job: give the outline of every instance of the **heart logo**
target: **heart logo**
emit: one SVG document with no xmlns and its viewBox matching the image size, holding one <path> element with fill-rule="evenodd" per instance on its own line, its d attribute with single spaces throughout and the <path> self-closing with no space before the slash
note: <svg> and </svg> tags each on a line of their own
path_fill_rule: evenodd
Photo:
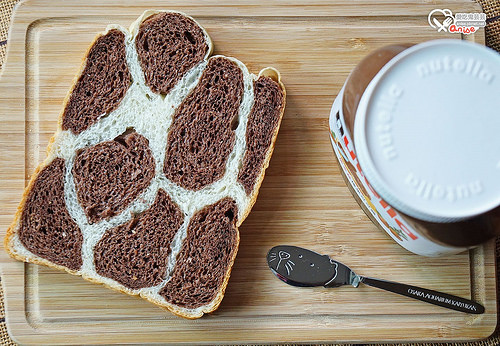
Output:
<svg viewBox="0 0 500 346">
<path fill-rule="evenodd" d="M 436 9 L 432 11 L 431 11 L 428 16 L 428 22 L 431 27 L 437 29 L 438 31 L 439 32 L 444 31 L 448 31 L 448 27 L 453 23 L 455 19 L 454 19 L 452 11 L 448 9 Z M 438 18 L 437 19 L 438 15 L 439 17 L 443 16 L 446 18 L 441 22 Z"/>
</svg>

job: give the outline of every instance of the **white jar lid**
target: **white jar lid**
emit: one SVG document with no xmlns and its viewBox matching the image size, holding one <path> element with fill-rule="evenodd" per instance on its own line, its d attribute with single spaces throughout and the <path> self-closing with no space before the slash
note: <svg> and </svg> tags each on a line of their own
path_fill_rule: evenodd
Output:
<svg viewBox="0 0 500 346">
<path fill-rule="evenodd" d="M 370 183 L 386 202 L 406 214 L 423 220 L 435 222 L 454 222 L 484 213 L 500 205 L 500 54 L 484 46 L 459 40 L 435 40 L 414 46 L 402 52 L 385 65 L 369 84 L 360 101 L 355 118 L 354 139 L 357 156 L 363 171 Z"/>
</svg>

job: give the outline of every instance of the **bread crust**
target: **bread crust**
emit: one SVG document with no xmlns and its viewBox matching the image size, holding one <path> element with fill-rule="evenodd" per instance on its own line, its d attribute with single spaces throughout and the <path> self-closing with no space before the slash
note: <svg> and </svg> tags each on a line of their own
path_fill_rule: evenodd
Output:
<svg viewBox="0 0 500 346">
<path fill-rule="evenodd" d="M 30 193 L 41 171 L 51 163 L 56 157 L 55 142 L 63 131 L 62 126 L 64 112 L 78 81 L 86 66 L 87 58 L 92 47 L 99 38 L 113 29 L 117 29 L 125 34 L 125 39 L 135 40 L 140 24 L 149 17 L 156 14 L 166 12 L 178 13 L 194 21 L 202 30 L 208 45 L 208 51 L 204 59 L 206 61 L 211 55 L 213 51 L 213 44 L 207 32 L 197 21 L 181 12 L 161 10 L 146 10 L 137 20 L 133 22 L 128 30 L 118 25 L 109 25 L 106 30 L 96 35 L 86 51 L 79 68 L 66 95 L 62 104 L 62 109 L 58 117 L 56 131 L 50 139 L 46 150 L 47 156 L 36 168 L 24 190 L 12 222 L 7 230 L 4 240 L 4 246 L 8 254 L 16 260 L 42 265 L 69 273 L 74 275 L 78 275 L 89 282 L 101 284 L 108 288 L 125 294 L 138 296 L 150 302 L 183 318 L 193 319 L 200 318 L 203 314 L 215 311 L 222 301 L 237 254 L 240 241 L 239 227 L 249 214 L 255 202 L 273 151 L 285 108 L 286 92 L 279 73 L 276 69 L 269 67 L 262 69 L 257 77 L 268 76 L 278 83 L 284 95 L 283 105 L 280 110 L 279 120 L 272 137 L 271 144 L 268 149 L 259 175 L 256 180 L 254 187 L 249 197 L 249 202 L 236 223 L 236 242 L 222 284 L 215 297 L 210 303 L 195 309 L 186 309 L 169 303 L 164 299 L 156 299 L 144 289 L 134 290 L 128 288 L 111 279 L 105 278 L 98 275 L 94 276 L 80 270 L 76 271 L 55 263 L 33 254 L 27 248 L 18 249 L 16 243 L 21 241 L 17 238 L 21 217 Z M 231 58 L 243 65 L 237 59 Z"/>
<path fill-rule="evenodd" d="M 257 178 L 252 191 L 250 195 L 250 200 L 247 208 L 243 211 L 243 216 L 239 221 L 238 219 L 237 227 L 239 227 L 249 214 L 255 203 L 257 199 L 260 188 L 265 176 L 265 172 L 268 167 L 274 150 L 275 144 L 280 127 L 281 123 L 283 117 L 286 104 L 286 89 L 281 79 L 279 71 L 272 67 L 266 67 L 260 71 L 257 77 L 264 76 L 269 77 L 277 82 L 283 93 L 283 103 L 281 108 L 278 122 L 272 137 L 271 144 L 268 149 L 265 157 L 263 162 L 260 174 Z"/>
</svg>

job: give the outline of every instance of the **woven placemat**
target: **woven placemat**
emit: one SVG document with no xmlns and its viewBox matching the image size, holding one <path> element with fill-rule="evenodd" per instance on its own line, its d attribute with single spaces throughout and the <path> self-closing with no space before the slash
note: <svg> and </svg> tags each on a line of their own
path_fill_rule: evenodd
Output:
<svg viewBox="0 0 500 346">
<path fill-rule="evenodd" d="M 487 25 L 485 29 L 486 39 L 486 45 L 500 52 L 500 0 L 476 0 L 482 6 L 487 18 Z M 11 18 L 14 7 L 21 0 L 0 0 L 0 71 L 4 63 L 7 44 L 8 34 Z M 459 343 L 451 343 L 429 344 L 431 343 L 395 344 L 401 346 L 500 346 L 500 332 L 497 326 L 497 331 L 489 338 L 485 340 L 477 342 Z M 0 345 L 16 345 L 8 334 L 5 319 L 4 298 L 3 289 L 0 280 Z M 500 262 L 499 258 L 500 252 L 500 237 L 496 242 L 497 264 L 497 273 L 500 273 Z M 499 281 L 499 275 L 497 275 L 497 281 Z M 378 345 L 381 346 L 390 346 L 388 345 Z"/>
<path fill-rule="evenodd" d="M 3 65 L 5 58 L 7 42 L 8 30 L 10 25 L 11 17 L 15 4 L 19 2 L 19 0 L 0 0 L 0 70 Z"/>
</svg>

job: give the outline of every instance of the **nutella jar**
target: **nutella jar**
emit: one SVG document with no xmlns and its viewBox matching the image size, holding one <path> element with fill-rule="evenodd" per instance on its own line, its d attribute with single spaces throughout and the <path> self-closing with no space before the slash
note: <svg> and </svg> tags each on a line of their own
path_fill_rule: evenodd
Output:
<svg viewBox="0 0 500 346">
<path fill-rule="evenodd" d="M 415 45 L 394 45 L 381 48 L 367 56 L 351 73 L 333 104 L 329 122 L 332 145 L 346 181 L 357 201 L 374 223 L 389 234 L 396 242 L 411 252 L 426 256 L 437 256 L 458 253 L 480 244 L 500 234 L 500 54 L 480 45 L 458 40 L 437 40 Z"/>
</svg>

